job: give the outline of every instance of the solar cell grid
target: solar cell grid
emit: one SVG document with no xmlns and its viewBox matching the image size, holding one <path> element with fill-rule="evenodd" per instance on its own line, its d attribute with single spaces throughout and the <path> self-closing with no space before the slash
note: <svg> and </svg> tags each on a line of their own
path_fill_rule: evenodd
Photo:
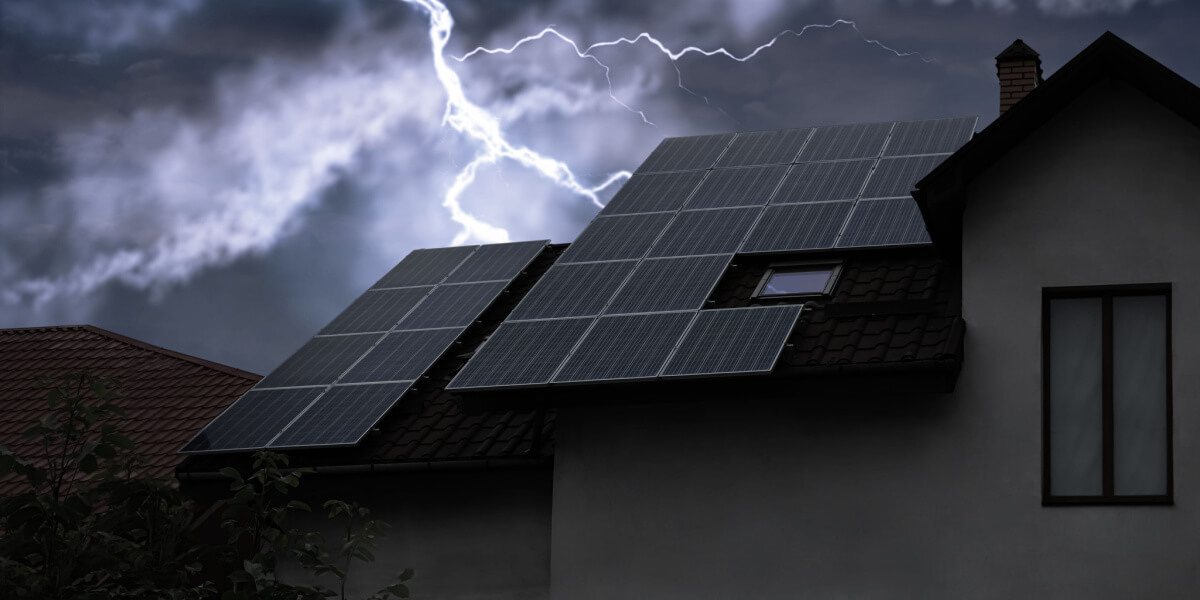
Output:
<svg viewBox="0 0 1200 600">
<path fill-rule="evenodd" d="M 598 315 L 638 261 L 615 262 L 572 264 L 557 264 L 550 269 L 525 297 L 509 316 L 508 320 L 552 318 Z"/>
<path fill-rule="evenodd" d="M 776 306 L 710 310 L 700 311 L 695 322 L 680 343 L 678 349 L 663 370 L 662 376 L 694 376 L 743 373 L 767 373 L 771 371 L 802 309 L 801 304 Z"/>
<path fill-rule="evenodd" d="M 749 253 L 761 252 L 794 251 L 827 248 L 832 248 L 839 232 L 854 203 L 849 201 L 768 206 L 763 215 L 747 238 L 740 251 Z"/>
<path fill-rule="evenodd" d="M 642 173 L 705 169 L 711 168 L 734 138 L 736 134 L 719 134 L 712 135 L 672 138 L 664 139 L 635 172 Z"/>
<path fill-rule="evenodd" d="M 547 383 L 556 370 L 594 319 L 584 318 L 516 322 L 505 321 L 480 348 L 446 389 L 485 388 L 540 384 Z"/>
<path fill-rule="evenodd" d="M 777 166 L 733 168 L 711 170 L 684 207 L 689 210 L 700 209 L 765 205 L 788 170 L 786 165 Z"/>
<path fill-rule="evenodd" d="M 972 136 L 977 119 L 973 117 L 967 117 L 897 123 L 892 132 L 883 156 L 901 156 L 910 155 L 952 153 L 968 141 Z"/>
<path fill-rule="evenodd" d="M 796 162 L 870 158 L 875 158 L 879 156 L 893 124 L 889 123 L 876 123 L 872 124 L 858 124 L 822 127 L 816 129 L 803 149 L 797 157 Z"/>
<path fill-rule="evenodd" d="M 511 280 L 527 267 L 532 260 L 537 257 L 549 242 L 549 240 L 483 245 L 452 272 L 445 283 L 458 283 L 503 280 Z"/>
<path fill-rule="evenodd" d="M 696 313 L 690 310 L 686 312 L 609 316 L 601 317 L 582 341 L 554 378 L 554 382 L 572 382 L 637 379 L 655 377 Z"/>
<path fill-rule="evenodd" d="M 888 158 L 880 160 L 874 172 L 868 181 L 863 191 L 862 198 L 908 197 L 918 181 L 943 161 L 948 155 L 937 155 L 917 156 L 897 158 Z"/>
<path fill-rule="evenodd" d="M 680 212 L 658 241 L 652 247 L 648 256 L 657 257 L 716 254 L 730 254 L 736 251 L 746 233 L 753 225 L 761 211 L 759 207 L 748 207 Z"/>
<path fill-rule="evenodd" d="M 637 174 L 624 184 L 608 204 L 601 212 L 604 216 L 669 211 L 675 211 L 685 202 L 704 176 L 705 171 L 684 171 L 667 173 Z"/>
<path fill-rule="evenodd" d="M 422 376 L 427 369 L 451 346 L 464 329 L 459 328 L 412 331 L 400 331 L 390 333 L 370 351 L 348 372 L 340 379 L 340 383 L 380 382 L 389 381 L 414 380 Z"/>
<path fill-rule="evenodd" d="M 837 245 L 840 248 L 871 246 L 922 244 L 931 243 L 923 221 L 915 201 L 910 198 L 896 198 L 879 200 L 862 200 L 858 202 Z"/>
<path fill-rule="evenodd" d="M 471 324 L 496 298 L 507 285 L 508 281 L 440 285 L 398 325 L 399 329 L 419 329 L 453 327 L 464 327 Z"/>
<path fill-rule="evenodd" d="M 641 258 L 646 250 L 668 224 L 673 216 L 672 212 L 604 217 L 598 217 L 583 231 L 558 260 L 558 264 L 577 262 L 606 261 Z"/>
<path fill-rule="evenodd" d="M 382 288 L 433 285 L 438 283 L 475 251 L 478 246 L 459 246 L 457 247 L 414 250 L 375 284 L 372 289 Z"/>
<path fill-rule="evenodd" d="M 346 309 L 321 330 L 319 334 L 365 333 L 386 331 L 396 324 L 432 290 L 433 286 L 374 290 L 369 290 L 359 297 Z"/>
<path fill-rule="evenodd" d="M 643 260 L 605 310 L 605 314 L 612 314 L 697 309 L 702 306 L 733 257 L 724 255 Z"/>
<path fill-rule="evenodd" d="M 372 384 L 347 386 L 339 385 L 332 387 L 305 411 L 269 445 L 273 448 L 331 446 L 343 446 L 356 444 L 369 432 L 371 427 L 395 404 L 409 387 L 411 382 Z"/>
<path fill-rule="evenodd" d="M 186 453 L 255 449 L 264 447 L 281 429 L 299 414 L 324 391 L 324 387 L 279 390 L 251 390 L 245 394 L 209 424 L 180 451 Z"/>
<path fill-rule="evenodd" d="M 847 161 L 796 164 L 791 168 L 770 204 L 782 204 L 842 200 L 852 200 L 857 198 L 876 160 L 854 160 Z"/>
<path fill-rule="evenodd" d="M 717 163 L 716 167 L 735 167 L 740 166 L 786 164 L 794 160 L 812 132 L 811 128 L 777 131 L 766 131 L 739 133 Z"/>
<path fill-rule="evenodd" d="M 356 361 L 366 353 L 376 341 L 382 338 L 383 334 L 371 333 L 312 338 L 303 346 L 263 379 L 256 387 L 261 388 L 305 386 L 331 384 Z"/>
</svg>

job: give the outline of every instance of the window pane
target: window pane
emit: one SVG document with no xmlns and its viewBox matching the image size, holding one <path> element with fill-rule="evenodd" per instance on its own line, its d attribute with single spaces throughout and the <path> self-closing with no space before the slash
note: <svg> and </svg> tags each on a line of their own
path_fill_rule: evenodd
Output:
<svg viewBox="0 0 1200 600">
<path fill-rule="evenodd" d="M 1164 296 L 1136 296 L 1113 298 L 1113 400 L 1114 422 L 1114 492 L 1119 495 L 1165 495 L 1167 491 L 1166 304 Z"/>
<path fill-rule="evenodd" d="M 1103 492 L 1102 465 L 1102 302 L 1097 298 L 1051 300 L 1050 306 L 1050 414 L 1051 494 L 1056 496 L 1099 495 Z"/>
<path fill-rule="evenodd" d="M 770 277 L 760 293 L 759 296 L 774 295 L 803 294 L 823 293 L 832 270 L 825 268 L 816 270 L 776 271 Z"/>
</svg>

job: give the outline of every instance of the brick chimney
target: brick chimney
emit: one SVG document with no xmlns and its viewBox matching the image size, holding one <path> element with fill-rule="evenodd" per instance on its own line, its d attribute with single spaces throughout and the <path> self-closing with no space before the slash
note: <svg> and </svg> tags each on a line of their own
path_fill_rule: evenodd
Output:
<svg viewBox="0 0 1200 600">
<path fill-rule="evenodd" d="M 1020 38 L 995 57 L 1000 86 L 1000 114 L 1002 115 L 1012 106 L 1043 82 L 1041 64 L 1038 53 L 1024 43 Z"/>
</svg>

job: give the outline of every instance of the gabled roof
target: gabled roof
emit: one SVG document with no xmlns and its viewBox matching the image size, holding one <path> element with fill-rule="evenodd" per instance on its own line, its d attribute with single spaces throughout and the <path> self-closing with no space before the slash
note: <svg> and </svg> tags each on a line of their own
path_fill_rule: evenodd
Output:
<svg viewBox="0 0 1200 600">
<path fill-rule="evenodd" d="M 918 182 L 914 196 L 925 220 L 927 229 L 935 245 L 944 252 L 957 253 L 966 185 L 975 177 L 1053 117 L 1097 82 L 1106 78 L 1124 81 L 1195 125 L 1200 126 L 1200 89 L 1193 84 L 1110 32 L 1106 32 Z"/>
<path fill-rule="evenodd" d="M 80 370 L 96 376 L 111 376 L 121 379 L 124 398 L 118 402 L 127 415 L 119 422 L 120 430 L 133 441 L 138 452 L 146 457 L 147 476 L 169 476 L 181 459 L 176 453 L 179 447 L 260 379 L 259 375 L 162 348 L 89 325 L 0 330 L 0 443 L 23 456 L 35 456 L 40 446 L 40 441 L 23 438 L 22 434 L 41 416 L 48 413 L 47 390 L 35 384 L 43 376 L 56 377 Z M 9 491 L 16 483 L 11 479 L 0 482 L 0 492 Z"/>
</svg>

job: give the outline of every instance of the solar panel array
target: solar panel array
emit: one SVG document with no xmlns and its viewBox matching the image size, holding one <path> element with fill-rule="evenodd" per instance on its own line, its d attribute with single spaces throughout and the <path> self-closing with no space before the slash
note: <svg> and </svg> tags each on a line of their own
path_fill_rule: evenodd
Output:
<svg viewBox="0 0 1200 600">
<path fill-rule="evenodd" d="M 910 192 L 917 181 L 969 139 L 977 122 L 974 117 L 927 121 L 866 124 L 665 139 L 447 387 L 452 390 L 491 389 L 576 383 L 770 372 L 800 313 L 800 306 L 700 310 L 735 254 L 791 252 L 843 248 L 929 244 L 929 239 Z"/>
<path fill-rule="evenodd" d="M 355 445 L 381 419 L 518 275 L 546 247 L 547 240 L 533 242 L 416 250 L 405 258 L 315 336 L 204 429 L 181 450 L 185 453 L 225 452 L 260 449 Z"/>
</svg>

